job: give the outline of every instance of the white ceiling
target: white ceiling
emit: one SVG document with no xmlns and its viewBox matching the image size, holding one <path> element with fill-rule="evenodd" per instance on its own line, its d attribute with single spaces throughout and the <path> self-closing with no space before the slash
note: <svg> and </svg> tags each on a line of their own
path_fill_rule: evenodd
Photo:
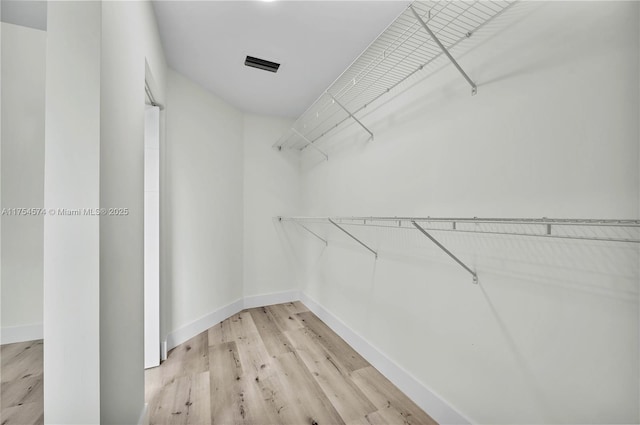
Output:
<svg viewBox="0 0 640 425">
<path fill-rule="evenodd" d="M 154 7 L 167 60 L 170 67 L 192 79 L 236 107 L 245 111 L 273 115 L 295 117 L 302 113 L 377 36 L 406 8 L 410 0 L 387 1 L 154 1 Z M 247 55 L 282 63 L 276 74 L 244 66 L 244 60 Z"/>
<path fill-rule="evenodd" d="M 42 0 L 2 0 L 0 3 L 0 21 L 41 30 L 46 30 L 47 20 L 47 2 Z"/>
</svg>

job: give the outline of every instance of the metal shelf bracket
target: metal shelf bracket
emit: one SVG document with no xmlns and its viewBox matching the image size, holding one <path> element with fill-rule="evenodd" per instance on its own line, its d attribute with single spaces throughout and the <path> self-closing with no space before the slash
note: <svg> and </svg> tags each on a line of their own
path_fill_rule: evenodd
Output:
<svg viewBox="0 0 640 425">
<path fill-rule="evenodd" d="M 318 239 L 322 241 L 325 245 L 326 246 L 328 246 L 328 241 L 321 237 L 317 234 L 302 224 L 297 222 L 294 222 L 297 224 L 305 230 L 314 236 Z"/>
<path fill-rule="evenodd" d="M 336 227 L 356 241 L 365 248 L 374 254 L 376 259 L 377 259 L 378 255 L 377 252 L 372 249 L 357 238 L 342 227 L 332 220 L 332 219 L 328 218 L 328 221 Z"/>
<path fill-rule="evenodd" d="M 427 32 L 434 41 L 440 48 L 462 75 L 471 86 L 472 88 L 472 95 L 475 95 L 477 92 L 477 86 L 465 72 L 441 42 L 424 21 L 420 15 L 416 11 L 413 6 L 409 6 L 415 17 L 422 26 Z"/>
<path fill-rule="evenodd" d="M 370 135 L 370 141 L 374 140 L 374 136 L 372 132 L 359 120 L 344 106 L 330 93 L 327 91 L 326 93 L 330 96 L 337 105 L 341 108 L 354 120 Z"/>
<path fill-rule="evenodd" d="M 461 266 L 471 274 L 473 278 L 473 283 L 476 284 L 478 283 L 478 277 L 475 271 L 474 271 L 460 260 L 452 253 L 431 235 L 423 228 L 414 221 L 411 221 L 414 227 L 415 227 L 441 249 Z"/>
<path fill-rule="evenodd" d="M 328 162 L 328 156 L 325 152 L 318 148 L 315 144 L 302 134 L 299 132 L 294 128 L 290 129 L 301 138 L 307 145 L 307 146 L 311 146 L 313 148 L 325 157 L 325 158 Z"/>
</svg>

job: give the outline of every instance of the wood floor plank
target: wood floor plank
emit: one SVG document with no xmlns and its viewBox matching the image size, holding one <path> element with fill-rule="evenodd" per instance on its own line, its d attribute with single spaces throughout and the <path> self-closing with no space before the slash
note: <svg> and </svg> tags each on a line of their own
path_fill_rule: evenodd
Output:
<svg viewBox="0 0 640 425">
<path fill-rule="evenodd" d="M 309 310 L 302 302 L 298 301 L 293 301 L 295 302 L 291 302 L 282 304 L 287 311 L 291 314 L 295 314 L 304 312 L 308 312 Z"/>
<path fill-rule="evenodd" d="M 42 399 L 43 395 L 43 375 L 30 375 L 28 374 L 23 377 L 12 381 L 1 382 L 0 399 L 2 408 L 12 407 L 35 402 Z"/>
<path fill-rule="evenodd" d="M 1 345 L 1 360 L 0 367 L 2 371 L 1 378 L 2 382 L 12 381 L 23 377 L 27 375 L 33 375 L 42 374 L 43 366 L 43 340 L 36 340 L 27 342 Z"/>
<path fill-rule="evenodd" d="M 285 334 L 280 331 L 271 314 L 264 308 L 259 308 L 250 310 L 250 314 L 264 344 L 268 352 L 272 356 L 292 351 L 291 344 Z"/>
<path fill-rule="evenodd" d="M 368 421 L 367 417 L 359 417 L 361 418 L 357 418 L 346 423 L 346 425 L 370 425 L 372 424 Z"/>
<path fill-rule="evenodd" d="M 211 419 L 210 390 L 210 374 L 208 371 L 194 375 L 196 379 L 192 379 L 192 384 L 189 396 L 189 401 L 185 405 L 187 408 L 187 424 L 199 425 L 208 423 Z"/>
<path fill-rule="evenodd" d="M 278 413 L 278 409 L 273 394 L 282 390 L 267 379 L 276 372 L 273 367 L 274 356 L 270 354 L 252 318 L 252 311 L 242 311 L 233 317 L 229 324 L 229 330 L 228 334 L 233 336 L 237 349 L 237 356 L 242 367 L 242 373 L 236 377 L 240 399 L 244 423 L 255 424 L 282 423 Z"/>
<path fill-rule="evenodd" d="M 243 330 L 242 324 L 243 314 L 246 314 L 246 311 L 242 311 L 222 321 L 218 324 L 208 330 L 209 346 L 217 344 L 229 342 L 237 340 L 238 338 L 242 336 Z"/>
<path fill-rule="evenodd" d="M 8 364 L 15 360 L 20 353 L 24 350 L 26 346 L 31 344 L 23 342 L 21 343 L 17 343 L 5 344 L 0 346 L 0 365 L 3 367 Z"/>
<path fill-rule="evenodd" d="M 161 381 L 164 383 L 177 377 L 190 375 L 208 371 L 209 366 L 208 359 L 208 335 L 206 331 L 201 333 L 175 348 L 169 352 L 168 357 L 162 365 L 162 376 Z"/>
<path fill-rule="evenodd" d="M 208 329 L 208 342 L 209 346 L 230 342 L 225 337 L 223 330 L 223 324 L 224 320 L 216 325 Z M 229 319 L 224 319 L 227 320 Z"/>
<path fill-rule="evenodd" d="M 36 402 L 28 403 L 19 406 L 5 407 L 3 404 L 0 416 L 0 420 L 3 425 L 44 425 L 44 416 L 43 399 L 41 399 Z"/>
<path fill-rule="evenodd" d="M 359 418 L 355 420 L 348 422 L 347 425 L 407 425 L 411 423 L 402 416 L 394 409 L 390 409 L 389 408 L 390 412 L 377 411 L 370 413 L 364 417 Z"/>
<path fill-rule="evenodd" d="M 367 423 L 371 425 L 379 425 L 400 424 L 407 425 L 436 423 L 434 422 L 427 422 L 419 421 L 419 422 L 408 413 L 399 411 L 391 406 L 387 408 L 382 408 L 366 416 Z"/>
<path fill-rule="evenodd" d="M 288 411 L 282 411 L 286 401 L 282 399 L 283 389 L 282 383 L 277 379 L 273 379 L 278 372 L 277 368 L 273 368 L 275 359 L 271 358 L 258 373 L 246 373 L 241 380 L 243 384 L 242 389 L 243 400 L 245 403 L 246 416 L 249 423 L 258 425 L 267 424 L 281 424 L 294 423 L 287 419 L 288 415 Z"/>
<path fill-rule="evenodd" d="M 268 379 L 272 372 L 272 358 L 265 354 L 265 348 L 252 347 L 253 344 L 259 344 L 260 340 L 256 332 L 249 332 L 239 341 L 244 350 L 251 346 L 250 351 L 247 355 L 241 356 L 236 342 L 215 345 L 211 347 L 209 356 L 210 362 L 212 397 L 212 423 L 217 424 L 272 424 L 282 423 L 278 413 L 278 409 L 274 395 L 280 388 L 273 388 Z M 249 362 L 249 368 L 243 368 L 243 360 L 245 365 Z M 244 324 L 249 327 L 248 320 Z M 256 369 L 257 364 L 261 365 Z"/>
<path fill-rule="evenodd" d="M 267 350 L 249 311 L 244 311 L 236 315 L 238 320 L 232 321 L 231 327 L 238 349 L 241 362 L 245 373 L 251 374 L 255 377 L 262 376 L 269 372 L 268 366 L 272 357 Z"/>
<path fill-rule="evenodd" d="M 304 325 L 298 316 L 294 313 L 290 313 L 288 309 L 282 304 L 270 305 L 272 306 L 263 307 L 272 317 L 281 332 L 299 329 L 305 326 Z"/>
<path fill-rule="evenodd" d="M 0 422 L 4 425 L 27 425 L 44 423 L 43 408 L 43 344 L 42 340 L 37 340 L 10 344 L 0 345 L 0 355 L 1 359 L 0 366 Z"/>
<path fill-rule="evenodd" d="M 209 386 L 210 380 L 209 371 L 177 377 L 164 385 L 157 396 L 150 405 L 150 425 L 180 425 L 203 424 L 209 423 L 211 419 L 210 400 L 210 390 Z"/>
<path fill-rule="evenodd" d="M 340 415 L 343 420 L 347 422 L 351 421 L 375 411 L 376 408 L 350 379 L 348 372 L 345 368 L 339 366 L 335 359 L 327 352 L 325 348 L 315 342 L 315 335 L 307 328 L 287 332 L 288 337 L 295 348 L 296 352 L 311 373 Z"/>
<path fill-rule="evenodd" d="M 438 423 L 429 416 L 372 366 L 368 366 L 352 373 L 351 377 L 353 381 L 367 397 L 378 409 L 378 415 L 373 415 L 373 418 L 368 420 L 382 420 L 382 422 L 392 420 L 398 421 L 400 417 L 406 425 L 434 425 Z"/>
<path fill-rule="evenodd" d="M 229 317 L 210 329 L 208 334 L 209 338 L 209 347 L 217 344 L 235 341 L 242 339 L 246 336 L 247 333 L 258 332 L 253 323 L 250 312 L 249 310 L 244 310 Z M 248 319 L 246 325 L 242 320 Z"/>
<path fill-rule="evenodd" d="M 332 354 L 333 358 L 350 372 L 369 366 L 369 363 L 341 338 L 334 332 L 316 316 L 310 312 L 296 314 L 304 325 L 314 333 L 317 338 L 317 342 L 327 349 L 328 352 Z"/>
<path fill-rule="evenodd" d="M 238 352 L 236 343 L 234 341 L 211 346 L 209 350 L 210 389 L 211 393 L 211 424 L 240 424 L 247 423 L 244 405 L 242 384 L 240 381 L 243 374 L 242 366 Z"/>
<path fill-rule="evenodd" d="M 278 407 L 279 416 L 282 424 L 303 424 L 316 425 L 333 424 L 337 425 L 345 423 L 306 367 L 295 353 L 291 352 L 280 355 L 272 362 L 275 373 L 266 379 L 268 385 L 275 389 L 272 396 L 274 405 Z"/>
</svg>

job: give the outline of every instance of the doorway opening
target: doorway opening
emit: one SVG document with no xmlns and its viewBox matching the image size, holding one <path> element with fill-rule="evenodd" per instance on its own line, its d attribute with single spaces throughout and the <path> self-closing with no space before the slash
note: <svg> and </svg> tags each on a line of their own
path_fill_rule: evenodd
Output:
<svg viewBox="0 0 640 425">
<path fill-rule="evenodd" d="M 148 82 L 145 81 L 146 104 L 145 109 L 144 156 L 144 347 L 145 369 L 159 366 L 161 354 L 160 333 L 160 212 L 159 197 L 160 175 L 160 105 L 156 102 Z"/>
</svg>

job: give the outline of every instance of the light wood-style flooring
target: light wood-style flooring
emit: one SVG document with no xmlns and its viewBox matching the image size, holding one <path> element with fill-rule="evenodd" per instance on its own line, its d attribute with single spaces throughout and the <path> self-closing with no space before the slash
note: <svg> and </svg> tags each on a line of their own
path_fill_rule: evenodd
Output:
<svg viewBox="0 0 640 425">
<path fill-rule="evenodd" d="M 167 359 L 161 366 L 146 371 L 146 400 L 149 404 L 150 424 L 228 424 L 355 425 L 436 424 L 433 420 L 332 331 L 302 304 L 297 302 L 244 310 L 172 350 Z"/>
<path fill-rule="evenodd" d="M 0 394 L 0 425 L 28 425 L 44 423 L 43 404 L 43 344 L 42 340 L 19 343 L 0 345 L 0 379 L 1 383 Z"/>
</svg>

